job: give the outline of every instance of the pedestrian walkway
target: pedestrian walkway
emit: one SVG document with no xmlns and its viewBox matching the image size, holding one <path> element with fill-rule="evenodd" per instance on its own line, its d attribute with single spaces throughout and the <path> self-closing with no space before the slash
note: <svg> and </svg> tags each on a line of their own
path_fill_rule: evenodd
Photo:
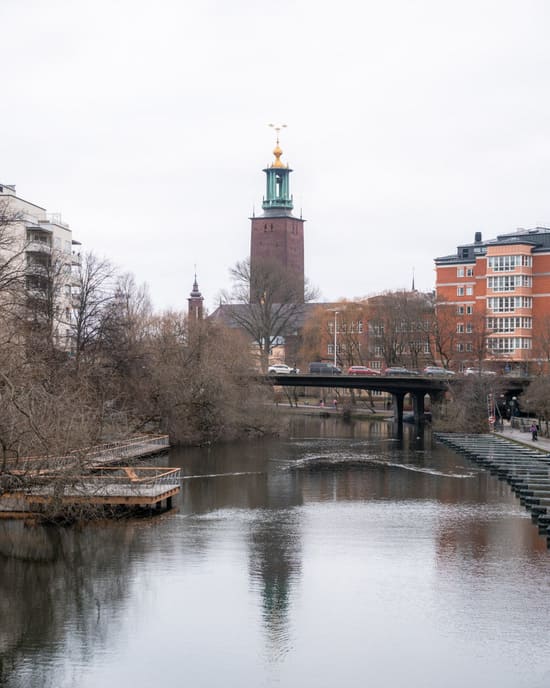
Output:
<svg viewBox="0 0 550 688">
<path fill-rule="evenodd" d="M 526 446 L 531 447 L 550 453 L 550 438 L 542 437 L 539 433 L 538 440 L 532 441 L 531 432 L 512 427 L 506 420 L 502 429 L 494 432 L 494 434 L 510 440 L 518 442 Z"/>
</svg>

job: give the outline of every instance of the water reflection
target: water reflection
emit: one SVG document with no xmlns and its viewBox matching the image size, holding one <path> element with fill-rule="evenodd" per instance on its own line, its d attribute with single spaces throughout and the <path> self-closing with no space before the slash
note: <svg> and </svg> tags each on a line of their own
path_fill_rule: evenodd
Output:
<svg viewBox="0 0 550 688">
<path fill-rule="evenodd" d="M 140 528 L 138 524 L 97 525 L 80 530 L 28 525 L 22 522 L 0 521 L 0 599 L 1 613 L 0 654 L 0 685 L 23 686 L 27 688 L 64 685 L 60 677 L 44 671 L 43 660 L 50 664 L 60 660 L 69 645 L 73 661 L 83 664 L 91 663 L 95 654 L 105 648 L 108 635 L 108 620 L 114 612 L 121 613 L 130 598 L 128 580 L 133 577 L 132 563 L 144 542 L 137 537 Z M 41 653 L 47 648 L 46 657 Z"/>
<path fill-rule="evenodd" d="M 546 543 L 505 485 L 446 448 L 433 446 L 429 433 L 420 437 L 412 427 L 396 438 L 389 423 L 351 423 L 301 417 L 293 424 L 293 438 L 172 452 L 170 462 L 182 467 L 185 477 L 178 514 L 156 520 L 96 525 L 79 529 L 40 528 L 0 521 L 0 685 L 6 688 L 117 686 L 127 682 L 138 688 L 154 683 L 161 667 L 163 679 L 201 686 L 236 685 L 365 686 L 439 685 L 444 678 L 449 687 L 487 683 L 509 688 L 540 684 L 550 667 L 545 662 L 545 635 L 550 632 L 550 592 Z"/>
</svg>

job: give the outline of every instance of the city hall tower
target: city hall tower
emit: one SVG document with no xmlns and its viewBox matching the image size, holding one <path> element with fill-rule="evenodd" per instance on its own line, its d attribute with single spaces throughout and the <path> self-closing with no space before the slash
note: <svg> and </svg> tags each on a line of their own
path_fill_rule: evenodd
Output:
<svg viewBox="0 0 550 688">
<path fill-rule="evenodd" d="M 296 284 L 297 301 L 303 302 L 304 295 L 304 219 L 295 217 L 292 213 L 293 200 L 290 190 L 290 174 L 292 170 L 280 160 L 283 152 L 279 144 L 279 127 L 275 127 L 277 134 L 276 145 L 273 151 L 274 162 L 263 170 L 266 176 L 266 191 L 262 204 L 263 214 L 251 218 L 250 276 L 252 286 L 255 282 L 255 276 L 266 264 L 282 268 L 281 272 Z"/>
</svg>

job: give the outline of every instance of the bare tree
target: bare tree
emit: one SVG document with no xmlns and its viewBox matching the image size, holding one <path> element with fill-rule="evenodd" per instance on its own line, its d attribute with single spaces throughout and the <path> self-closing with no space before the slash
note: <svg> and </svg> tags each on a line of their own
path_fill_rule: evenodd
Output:
<svg viewBox="0 0 550 688">
<path fill-rule="evenodd" d="M 0 200 L 0 322 L 13 315 L 14 309 L 20 305 L 25 282 L 25 259 L 26 237 L 18 236 L 17 227 L 22 219 L 21 212 L 13 211 L 8 200 Z"/>
<path fill-rule="evenodd" d="M 267 371 L 270 351 L 277 339 L 294 335 L 302 324 L 304 313 L 304 302 L 314 298 L 314 291 L 307 287 L 304 294 L 301 283 L 293 274 L 272 261 L 255 262 L 253 282 L 249 259 L 237 263 L 230 272 L 233 282 L 231 293 L 222 295 L 231 322 L 245 331 L 258 346 L 262 371 Z"/>
<path fill-rule="evenodd" d="M 450 368 L 457 357 L 457 345 L 459 337 L 457 332 L 456 305 L 439 300 L 435 307 L 432 330 L 432 336 L 431 340 L 434 350 L 434 360 L 438 359 L 445 368 Z"/>
<path fill-rule="evenodd" d="M 406 365 L 416 368 L 430 360 L 430 333 L 433 310 L 432 302 L 426 295 L 418 292 L 398 291 L 384 293 L 370 299 L 370 318 L 369 322 L 371 346 L 378 347 L 388 366 L 399 364 Z"/>
<path fill-rule="evenodd" d="M 27 261 L 26 276 L 26 318 L 33 346 L 52 349 L 58 342 L 65 340 L 65 333 L 62 328 L 68 329 L 70 325 L 70 309 L 68 297 L 71 281 L 71 257 L 61 251 L 53 249 L 35 256 Z"/>
<path fill-rule="evenodd" d="M 532 380 L 522 396 L 522 405 L 536 414 L 540 422 L 544 422 L 544 433 L 547 437 L 549 433 L 550 409 L 550 377 L 547 375 L 539 375 Z"/>
<path fill-rule="evenodd" d="M 107 259 L 100 259 L 93 252 L 88 252 L 83 256 L 76 272 L 76 287 L 72 295 L 73 327 L 74 332 L 75 354 L 78 368 L 82 354 L 91 350 L 97 351 L 100 346 L 102 336 L 107 320 L 112 313 L 110 308 L 115 297 L 114 281 L 115 277 L 115 269 Z"/>
</svg>

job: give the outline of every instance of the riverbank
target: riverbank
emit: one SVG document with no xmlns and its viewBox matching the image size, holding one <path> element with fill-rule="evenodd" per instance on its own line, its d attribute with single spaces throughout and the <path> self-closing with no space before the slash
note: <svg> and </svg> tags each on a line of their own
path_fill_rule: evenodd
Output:
<svg viewBox="0 0 550 688">
<path fill-rule="evenodd" d="M 284 411 L 304 415 L 330 417 L 328 416 L 342 417 L 344 413 L 344 408 L 342 404 L 335 406 L 330 404 L 324 405 L 317 404 L 299 403 L 297 405 L 279 402 L 276 407 Z M 346 405 L 345 410 L 351 418 L 382 420 L 393 420 L 392 410 L 377 408 L 374 411 L 369 408 L 351 407 Z"/>
</svg>

